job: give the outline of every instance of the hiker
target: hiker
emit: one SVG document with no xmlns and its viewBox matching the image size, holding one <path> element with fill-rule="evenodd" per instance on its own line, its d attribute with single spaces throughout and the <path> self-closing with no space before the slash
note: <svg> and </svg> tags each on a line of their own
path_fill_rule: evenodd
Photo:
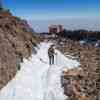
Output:
<svg viewBox="0 0 100 100">
<path fill-rule="evenodd" d="M 53 65 L 54 63 L 54 55 L 56 54 L 54 49 L 54 45 L 51 45 L 49 49 L 48 50 L 49 62 L 50 65 Z"/>
</svg>

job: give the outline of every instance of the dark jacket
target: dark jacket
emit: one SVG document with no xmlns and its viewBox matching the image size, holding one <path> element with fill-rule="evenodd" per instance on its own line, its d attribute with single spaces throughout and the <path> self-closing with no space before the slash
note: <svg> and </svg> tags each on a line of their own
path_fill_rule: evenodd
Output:
<svg viewBox="0 0 100 100">
<path fill-rule="evenodd" d="M 53 46 L 52 48 L 51 46 L 48 50 L 48 56 L 53 56 L 55 53 Z"/>
</svg>

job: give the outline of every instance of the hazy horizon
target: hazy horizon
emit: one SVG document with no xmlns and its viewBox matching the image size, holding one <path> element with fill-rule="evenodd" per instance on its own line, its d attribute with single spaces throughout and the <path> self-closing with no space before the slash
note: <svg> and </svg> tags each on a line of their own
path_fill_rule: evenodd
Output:
<svg viewBox="0 0 100 100">
<path fill-rule="evenodd" d="M 32 20 L 28 21 L 31 27 L 37 32 L 48 32 L 48 27 L 52 24 L 58 25 L 59 24 L 63 25 L 64 28 L 70 30 L 84 29 L 89 30 L 96 31 L 100 31 L 100 19 L 92 19 L 78 18 L 71 18 L 73 19 L 69 18 L 68 19 L 64 19 L 50 20 Z"/>
<path fill-rule="evenodd" d="M 10 11 L 14 14 L 12 15 L 18 16 L 24 19 L 27 19 L 32 27 L 38 32 L 43 32 L 48 30 L 48 25 L 53 24 L 62 24 L 67 29 L 81 29 L 96 30 L 100 30 L 100 1 L 98 0 L 11 0 L 13 1 L 6 0 L 1 1 L 3 2 L 4 7 L 10 9 Z"/>
</svg>

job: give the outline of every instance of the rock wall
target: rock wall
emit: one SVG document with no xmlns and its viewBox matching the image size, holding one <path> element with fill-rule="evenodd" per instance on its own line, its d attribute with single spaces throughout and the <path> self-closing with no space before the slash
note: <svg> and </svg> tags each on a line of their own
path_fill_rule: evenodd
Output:
<svg viewBox="0 0 100 100">
<path fill-rule="evenodd" d="M 23 57 L 27 58 L 32 54 L 33 44 L 35 47 L 38 42 L 36 38 L 33 33 L 34 32 L 30 27 L 25 20 L 22 20 L 19 18 L 11 15 L 11 13 L 7 11 L 3 11 L 5 12 L 0 12 L 0 89 L 6 85 L 16 74 L 16 73 L 18 70 L 19 62 L 22 61 Z"/>
</svg>

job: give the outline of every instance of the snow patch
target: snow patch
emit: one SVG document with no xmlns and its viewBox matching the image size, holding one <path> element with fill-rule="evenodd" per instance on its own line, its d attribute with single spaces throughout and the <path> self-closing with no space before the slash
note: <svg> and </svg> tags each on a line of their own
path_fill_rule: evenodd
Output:
<svg viewBox="0 0 100 100">
<path fill-rule="evenodd" d="M 2 89 L 0 93 L 0 100 L 65 100 L 66 98 L 66 97 L 63 92 L 64 92 L 62 87 L 61 86 L 60 77 L 63 69 L 66 68 L 70 68 L 77 67 L 79 66 L 79 62 L 75 61 L 77 60 L 72 60 L 65 57 L 62 53 L 57 50 L 56 49 L 57 55 L 55 58 L 55 64 L 51 66 L 49 66 L 49 62 L 48 55 L 47 56 L 48 49 L 51 44 L 52 43 L 41 43 L 39 46 L 40 48 L 37 53 L 36 55 L 32 55 L 32 57 L 28 59 L 30 60 L 24 59 L 24 63 L 21 63 L 21 69 L 17 74 L 13 80 L 9 82 L 7 86 Z"/>
</svg>

